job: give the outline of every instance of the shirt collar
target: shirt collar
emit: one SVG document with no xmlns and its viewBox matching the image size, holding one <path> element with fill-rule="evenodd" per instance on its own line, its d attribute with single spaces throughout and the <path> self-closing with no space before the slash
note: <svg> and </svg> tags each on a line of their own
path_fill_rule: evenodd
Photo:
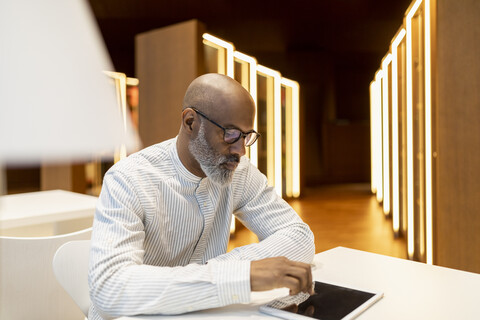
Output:
<svg viewBox="0 0 480 320">
<path fill-rule="evenodd" d="M 177 140 L 178 136 L 173 139 L 173 142 L 170 147 L 170 153 L 172 160 L 173 163 L 177 171 L 182 176 L 189 181 L 196 183 L 199 183 L 202 179 L 203 178 L 199 177 L 192 173 L 184 166 L 179 157 L 177 147 Z"/>
</svg>

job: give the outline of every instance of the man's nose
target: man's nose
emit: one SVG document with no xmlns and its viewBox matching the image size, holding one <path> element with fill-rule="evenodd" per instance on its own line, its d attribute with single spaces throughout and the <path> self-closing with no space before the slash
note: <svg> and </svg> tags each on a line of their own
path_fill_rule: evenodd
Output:
<svg viewBox="0 0 480 320">
<path fill-rule="evenodd" d="M 230 146 L 230 153 L 239 155 L 239 157 L 241 157 L 246 154 L 246 149 L 245 144 L 244 137 L 241 137 L 241 138 Z"/>
</svg>

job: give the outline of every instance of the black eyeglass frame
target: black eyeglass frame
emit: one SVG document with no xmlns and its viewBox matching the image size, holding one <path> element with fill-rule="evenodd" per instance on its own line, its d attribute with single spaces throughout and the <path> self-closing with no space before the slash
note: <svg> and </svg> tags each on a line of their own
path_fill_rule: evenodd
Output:
<svg viewBox="0 0 480 320">
<path fill-rule="evenodd" d="M 228 144 L 232 144 L 237 142 L 240 138 L 244 138 L 244 142 L 246 147 L 249 147 L 255 143 L 260 136 L 261 135 L 254 130 L 251 130 L 247 132 L 244 132 L 237 128 L 226 128 L 211 119 L 201 111 L 194 107 L 190 106 L 189 108 L 190 108 L 203 117 L 215 125 L 223 130 L 224 134 L 224 142 Z M 227 132 L 227 130 L 234 130 L 240 132 L 240 134 L 234 141 L 230 142 L 226 141 L 225 137 Z M 255 137 L 250 144 L 247 145 L 247 142 L 246 137 L 252 133 L 255 134 Z"/>
</svg>

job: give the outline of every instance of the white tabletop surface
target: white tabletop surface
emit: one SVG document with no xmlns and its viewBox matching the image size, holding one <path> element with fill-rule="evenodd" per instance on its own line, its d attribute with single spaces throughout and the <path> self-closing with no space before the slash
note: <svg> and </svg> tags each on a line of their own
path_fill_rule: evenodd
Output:
<svg viewBox="0 0 480 320">
<path fill-rule="evenodd" d="M 45 223 L 56 222 L 89 217 L 93 217 L 97 200 L 97 197 L 63 190 L 53 190 L 51 191 L 43 191 L 1 196 L 0 199 L 0 228 L 5 229 Z"/>
<path fill-rule="evenodd" d="M 465 272 L 361 251 L 340 247 L 317 254 L 315 258 L 316 267 L 313 274 L 315 280 L 333 282 L 383 292 L 384 297 L 360 315 L 357 319 L 376 319 L 381 320 L 410 319 L 480 319 L 479 311 L 480 299 L 480 274 Z M 165 316 L 148 316 L 122 317 L 121 320 L 156 319 L 225 319 L 229 320 L 244 319 L 277 319 L 263 314 L 258 311 L 260 305 L 274 298 L 289 293 L 285 288 L 259 293 L 252 293 L 252 303 L 247 305 L 235 305 L 171 317 Z"/>
</svg>

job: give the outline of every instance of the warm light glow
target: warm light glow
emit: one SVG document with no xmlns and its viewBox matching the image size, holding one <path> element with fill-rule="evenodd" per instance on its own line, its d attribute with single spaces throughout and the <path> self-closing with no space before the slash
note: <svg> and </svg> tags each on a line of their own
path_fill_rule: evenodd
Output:
<svg viewBox="0 0 480 320">
<path fill-rule="evenodd" d="M 383 116 L 383 210 L 386 215 L 388 215 L 390 211 L 390 173 L 389 175 L 390 167 L 390 149 L 389 140 L 390 140 L 389 131 L 389 76 L 388 68 L 393 56 L 389 53 L 385 58 L 382 63 L 382 69 L 384 73 L 382 86 L 383 92 L 383 102 L 382 106 Z"/>
<path fill-rule="evenodd" d="M 120 109 L 123 120 L 123 126 L 126 133 L 127 127 L 127 118 L 128 116 L 127 109 L 126 92 L 127 84 L 127 76 L 123 73 L 114 72 L 110 71 L 104 71 L 105 74 L 110 77 L 114 80 L 117 102 Z M 114 152 L 114 162 L 118 162 L 118 161 L 127 157 L 127 151 L 125 145 L 121 144 Z M 131 79 L 130 82 L 135 82 L 132 77 L 128 79 Z M 137 83 L 138 85 L 138 79 L 135 79 Z"/>
<path fill-rule="evenodd" d="M 283 121 L 282 135 L 285 139 L 284 144 L 283 154 L 283 158 L 284 162 L 283 167 L 285 175 L 284 176 L 285 179 L 284 183 L 285 189 L 285 193 L 287 197 L 292 197 L 292 143 L 293 145 L 292 136 L 292 114 L 291 116 L 292 108 L 292 88 L 285 85 L 282 77 L 282 92 L 285 92 L 282 95 L 282 113 L 285 115 L 281 117 Z"/>
<path fill-rule="evenodd" d="M 426 184 L 426 263 L 433 264 L 433 202 L 432 195 L 433 191 L 432 186 L 432 121 L 431 78 L 431 39 L 430 0 L 425 0 L 425 82 L 425 152 Z"/>
<path fill-rule="evenodd" d="M 207 33 L 204 33 L 202 38 L 216 45 L 217 46 L 226 50 L 226 66 L 225 75 L 230 76 L 228 77 L 234 78 L 234 47 L 232 43 L 226 41 L 214 36 Z"/>
<path fill-rule="evenodd" d="M 132 78 L 128 77 L 127 76 L 126 81 L 127 86 L 138 86 L 139 84 L 139 79 L 135 78 Z"/>
<path fill-rule="evenodd" d="M 400 193 L 399 189 L 400 185 L 399 178 L 399 142 L 398 113 L 398 50 L 398 46 L 405 36 L 405 29 L 401 29 L 392 44 L 392 192 L 392 223 L 394 232 L 398 234 L 400 226 Z"/>
<path fill-rule="evenodd" d="M 376 129 L 375 144 L 376 155 L 375 166 L 376 186 L 377 190 L 376 197 L 378 202 L 383 202 L 383 151 L 382 144 L 383 146 L 382 121 L 382 81 L 384 74 L 381 70 L 376 73 L 375 80 L 376 85 L 375 102 L 375 108 L 374 112 L 375 116 L 375 131 Z"/>
<path fill-rule="evenodd" d="M 234 58 L 244 63 L 248 64 L 249 70 L 249 85 L 248 89 L 255 103 L 256 109 L 256 115 L 254 121 L 254 130 L 258 132 L 258 119 L 257 96 L 257 72 L 256 74 L 257 60 L 253 57 L 249 56 L 235 50 L 234 54 Z M 250 160 L 253 165 L 257 167 L 258 165 L 258 143 L 254 143 L 250 148 Z"/>
<path fill-rule="evenodd" d="M 267 128 L 271 124 L 273 128 L 273 148 L 266 147 L 269 150 L 273 150 L 268 155 L 269 158 L 273 158 L 273 162 L 269 162 L 269 164 L 270 170 L 266 170 L 270 172 L 273 170 L 274 184 L 275 189 L 278 195 L 282 196 L 282 138 L 281 115 L 281 75 L 278 71 L 265 67 L 261 65 L 257 65 L 257 72 L 258 72 L 269 77 L 273 80 L 273 119 L 273 123 L 267 121 Z M 269 118 L 268 111 L 267 112 L 267 118 Z M 272 169 L 270 166 L 274 164 Z"/>
<path fill-rule="evenodd" d="M 286 155 L 287 162 L 286 165 L 287 172 L 286 177 L 287 178 L 286 189 L 287 196 L 299 197 L 300 193 L 300 150 L 299 143 L 300 145 L 299 132 L 299 83 L 282 77 L 281 84 L 287 87 L 291 90 L 290 99 L 286 99 L 286 104 L 291 103 L 290 108 L 287 108 L 286 115 L 286 125 L 288 129 L 286 133 L 287 146 Z"/>
<path fill-rule="evenodd" d="M 377 188 L 375 186 L 375 157 L 374 144 L 373 140 L 375 136 L 374 121 L 373 122 L 374 108 L 374 102 L 375 85 L 375 81 L 371 81 L 373 82 L 370 82 L 370 86 L 368 87 L 370 95 L 370 189 L 373 193 L 377 192 Z"/>
<path fill-rule="evenodd" d="M 420 5 L 422 0 L 417 0 L 407 15 L 406 20 L 406 49 L 407 55 L 406 59 L 407 79 L 407 187 L 407 214 L 408 218 L 407 239 L 407 249 L 409 258 L 413 258 L 414 252 L 414 196 L 413 165 L 414 161 L 413 146 L 413 75 L 412 70 L 413 66 L 412 55 L 412 18 Z"/>
<path fill-rule="evenodd" d="M 376 85 L 375 81 L 372 81 L 369 86 L 370 100 L 370 131 L 371 165 L 371 191 L 374 195 L 377 191 L 376 184 L 376 179 L 375 172 L 376 174 L 375 165 L 376 154 L 375 147 L 376 149 L 375 142 L 376 133 L 375 130 L 375 99 Z"/>
<path fill-rule="evenodd" d="M 125 74 L 123 73 L 114 72 L 110 71 L 104 71 L 105 74 L 111 78 L 112 78 L 115 84 L 115 90 L 116 94 L 117 102 L 122 114 L 123 118 L 124 127 L 126 127 L 126 119 L 127 109 L 126 94 L 127 78 Z"/>
<path fill-rule="evenodd" d="M 292 139 L 293 143 L 292 148 L 293 153 L 292 158 L 292 162 L 293 182 L 292 189 L 293 197 L 300 197 L 300 108 L 299 85 L 297 82 L 293 82 L 292 91 Z"/>
</svg>

